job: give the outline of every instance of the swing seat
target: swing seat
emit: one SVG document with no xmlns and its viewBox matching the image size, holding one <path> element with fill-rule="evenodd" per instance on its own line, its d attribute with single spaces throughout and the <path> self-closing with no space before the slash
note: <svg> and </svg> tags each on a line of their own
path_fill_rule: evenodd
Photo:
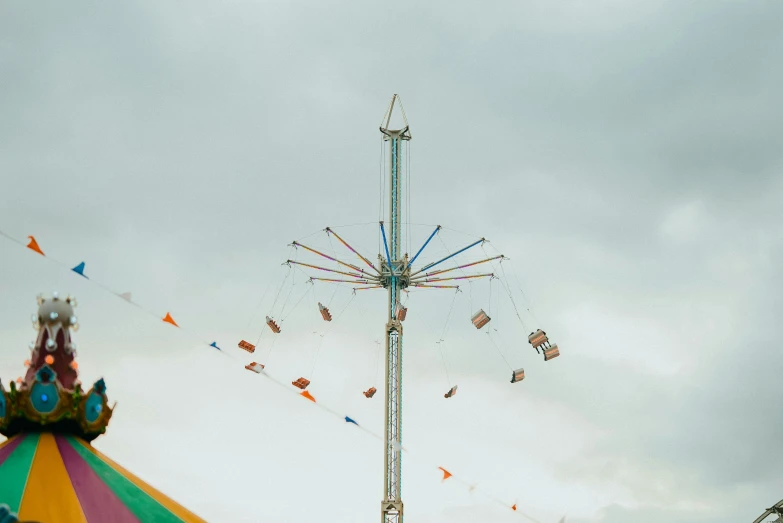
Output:
<svg viewBox="0 0 783 523">
<path fill-rule="evenodd" d="M 407 311 L 408 309 L 400 304 L 398 304 L 397 307 L 396 314 L 397 320 L 402 321 L 404 321 L 407 315 Z"/>
<path fill-rule="evenodd" d="M 560 354 L 557 344 L 554 344 L 544 349 L 544 361 L 548 361 L 559 356 Z"/>
<path fill-rule="evenodd" d="M 306 389 L 310 382 L 309 380 L 303 377 L 301 377 L 295 381 L 291 383 L 298 388 L 303 390 Z"/>
<path fill-rule="evenodd" d="M 267 315 L 266 319 L 266 323 L 274 333 L 278 334 L 282 331 L 281 330 L 277 323 L 269 317 Z"/>
<path fill-rule="evenodd" d="M 543 345 L 548 342 L 548 338 L 545 332 L 539 329 L 535 332 L 530 334 L 528 338 L 529 342 L 536 350 Z"/>
<path fill-rule="evenodd" d="M 455 384 L 444 396 L 446 399 L 450 398 L 456 394 L 457 390 L 457 386 Z"/>
<path fill-rule="evenodd" d="M 238 343 L 238 347 L 250 353 L 254 353 L 256 346 L 244 340 L 242 340 Z"/>
<path fill-rule="evenodd" d="M 372 387 L 367 390 L 368 391 L 363 392 L 364 396 L 369 399 L 373 397 L 377 391 L 378 390 L 374 387 Z"/>
<path fill-rule="evenodd" d="M 257 373 L 261 373 L 264 369 L 266 367 L 262 364 L 255 362 L 253 362 L 245 366 L 246 369 Z"/>
<path fill-rule="evenodd" d="M 332 316 L 329 311 L 327 307 L 323 306 L 320 302 L 318 304 L 319 310 L 325 322 L 326 321 L 332 321 Z"/>
<path fill-rule="evenodd" d="M 481 309 L 476 313 L 475 313 L 471 319 L 472 322 L 477 329 L 481 329 L 484 326 L 489 322 L 491 318 Z"/>
<path fill-rule="evenodd" d="M 519 368 L 521 369 L 514 370 L 512 373 L 511 383 L 516 383 L 521 381 L 524 380 L 525 376 L 525 372 L 523 368 Z"/>
</svg>

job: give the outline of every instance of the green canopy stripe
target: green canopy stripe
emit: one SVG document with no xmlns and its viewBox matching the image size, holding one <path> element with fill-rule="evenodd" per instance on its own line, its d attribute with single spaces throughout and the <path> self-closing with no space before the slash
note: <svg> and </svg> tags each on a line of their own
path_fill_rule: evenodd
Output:
<svg viewBox="0 0 783 523">
<path fill-rule="evenodd" d="M 13 451 L 7 457 L 0 466 L 0 502 L 8 505 L 12 512 L 18 512 L 20 508 L 27 481 L 38 444 L 39 435 L 35 434 L 18 436 L 21 440 Z"/>
</svg>

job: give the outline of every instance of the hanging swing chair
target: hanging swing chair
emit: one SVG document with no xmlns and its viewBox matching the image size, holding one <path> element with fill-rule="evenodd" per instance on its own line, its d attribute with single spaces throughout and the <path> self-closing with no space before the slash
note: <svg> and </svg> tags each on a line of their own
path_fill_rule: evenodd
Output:
<svg viewBox="0 0 783 523">
<path fill-rule="evenodd" d="M 298 388 L 303 390 L 306 389 L 310 382 L 309 380 L 303 377 L 301 377 L 291 383 L 293 385 Z"/>
<path fill-rule="evenodd" d="M 332 320 L 332 316 L 328 308 L 320 303 L 319 301 L 318 304 L 319 311 L 324 320 L 324 321 L 331 322 Z"/>
<path fill-rule="evenodd" d="M 481 309 L 476 313 L 475 313 L 471 319 L 472 322 L 477 329 L 480 329 L 486 325 L 492 319 Z"/>
<path fill-rule="evenodd" d="M 519 368 L 519 369 L 513 371 L 512 374 L 511 383 L 517 383 L 525 379 L 525 372 L 523 368 Z"/>
<path fill-rule="evenodd" d="M 268 316 L 266 318 L 266 322 L 267 324 L 274 333 L 278 334 L 282 331 L 281 330 L 278 324 L 272 319 Z"/>
<path fill-rule="evenodd" d="M 242 340 L 238 343 L 238 347 L 250 353 L 254 353 L 256 346 L 244 340 Z"/>
<path fill-rule="evenodd" d="M 264 369 L 265 367 L 264 365 L 256 362 L 253 362 L 245 366 L 246 369 L 260 374 Z"/>
<path fill-rule="evenodd" d="M 539 328 L 537 331 L 529 335 L 529 342 L 536 350 L 539 354 L 539 348 L 543 349 L 544 360 L 548 361 L 557 357 L 560 355 L 557 344 L 550 344 L 549 340 L 544 331 Z"/>
<path fill-rule="evenodd" d="M 408 309 L 398 302 L 396 307 L 395 312 L 396 319 L 400 321 L 404 321 L 407 315 L 407 311 Z"/>
</svg>

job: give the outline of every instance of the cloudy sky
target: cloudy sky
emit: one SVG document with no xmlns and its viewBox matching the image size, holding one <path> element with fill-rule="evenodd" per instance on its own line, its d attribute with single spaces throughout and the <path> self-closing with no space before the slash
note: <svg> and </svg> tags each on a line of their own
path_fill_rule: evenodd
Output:
<svg viewBox="0 0 783 523">
<path fill-rule="evenodd" d="M 427 253 L 427 261 L 485 235 L 487 251 L 512 258 L 502 264 L 525 323 L 521 327 L 499 282 L 471 284 L 453 300 L 451 291 L 410 293 L 405 335 L 405 473 L 403 488 L 407 523 L 525 520 L 456 482 L 440 483 L 439 464 L 544 523 L 568 514 L 568 523 L 731 523 L 751 520 L 783 496 L 781 304 L 783 239 L 783 4 L 776 2 L 369 2 L 5 2 L 0 5 L 0 230 L 21 241 L 33 233 L 47 254 L 69 267 L 85 260 L 88 275 L 161 316 L 169 310 L 183 329 L 175 329 L 47 260 L 0 237 L 0 374 L 5 383 L 22 374 L 36 294 L 53 290 L 78 296 L 80 365 L 85 383 L 104 375 L 118 410 L 98 448 L 209 521 L 364 522 L 378 516 L 382 494 L 382 444 L 241 365 L 255 358 L 283 383 L 308 374 L 314 397 L 382 433 L 382 400 L 365 400 L 360 391 L 382 383 L 374 361 L 383 326 L 383 294 L 356 295 L 318 283 L 309 294 L 301 272 L 284 281 L 290 241 L 331 226 L 373 258 L 377 253 L 381 149 L 378 125 L 393 92 L 401 95 L 414 136 L 410 151 L 410 243 L 415 250 L 436 223 L 448 227 Z M 526 343 L 527 327 L 543 327 L 561 347 L 562 357 L 545 364 Z M 475 309 L 493 307 L 493 336 L 508 364 L 468 320 Z M 327 327 L 317 318 L 316 299 L 346 312 Z M 262 322 L 268 312 L 285 316 L 284 333 L 274 339 Z M 260 350 L 249 359 L 235 347 L 239 339 L 257 340 Z M 351 256 L 318 232 L 304 241 Z M 509 366 L 527 368 L 527 380 L 511 386 Z M 230 358 L 203 346 L 216 339 Z M 457 397 L 442 399 L 450 384 L 459 384 Z M 461 259 L 474 262 L 484 255 L 478 248 Z"/>
</svg>

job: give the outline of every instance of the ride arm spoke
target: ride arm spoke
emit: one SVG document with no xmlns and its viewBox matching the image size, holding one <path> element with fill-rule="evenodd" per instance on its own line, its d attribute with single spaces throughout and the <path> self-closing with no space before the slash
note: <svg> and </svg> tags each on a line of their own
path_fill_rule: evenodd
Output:
<svg viewBox="0 0 783 523">
<path fill-rule="evenodd" d="M 452 268 L 430 272 L 431 273 L 422 274 L 412 279 L 411 281 L 415 281 L 421 279 L 448 272 L 469 267 L 488 262 L 501 258 L 505 257 L 502 255 L 497 256 L 478 261 Z"/>
<path fill-rule="evenodd" d="M 367 258 L 362 255 L 352 247 L 335 232 L 331 229 L 328 226 L 325 230 L 328 234 L 332 234 L 344 245 L 361 259 L 376 272 L 380 275 L 380 272 Z"/>
<path fill-rule="evenodd" d="M 425 248 L 435 235 L 440 231 L 441 227 L 442 226 L 438 225 L 435 230 L 425 242 L 423 245 L 411 260 L 408 265 L 408 267 L 411 267 L 414 262 Z"/>
<path fill-rule="evenodd" d="M 351 280 L 331 279 L 327 278 L 311 277 L 311 280 L 319 281 L 332 282 L 354 284 L 358 284 L 373 285 L 377 281 L 367 280 Z"/>
<path fill-rule="evenodd" d="M 487 274 L 472 275 L 444 278 L 431 278 L 417 281 L 411 284 L 418 283 L 422 283 L 437 282 L 457 280 L 462 280 L 478 278 L 487 277 L 494 277 L 494 273 L 485 273 Z"/>
<path fill-rule="evenodd" d="M 319 266 L 304 263 L 293 260 L 287 260 L 287 264 L 294 264 L 325 271 L 339 274 L 356 278 L 365 278 L 366 276 L 359 274 L 352 273 L 326 268 Z"/>
<path fill-rule="evenodd" d="M 291 244 L 297 247 L 301 247 L 309 251 L 319 255 L 325 258 L 352 269 L 359 272 L 365 277 L 374 277 L 374 275 L 368 273 L 359 267 L 352 264 L 348 263 L 327 255 L 323 253 L 305 245 L 295 241 Z"/>
<path fill-rule="evenodd" d="M 463 248 L 456 252 L 437 261 L 424 266 L 423 268 L 417 271 L 411 275 L 412 277 L 425 271 L 465 251 L 475 246 L 486 242 L 486 238 L 481 238 L 481 239 Z"/>
</svg>

